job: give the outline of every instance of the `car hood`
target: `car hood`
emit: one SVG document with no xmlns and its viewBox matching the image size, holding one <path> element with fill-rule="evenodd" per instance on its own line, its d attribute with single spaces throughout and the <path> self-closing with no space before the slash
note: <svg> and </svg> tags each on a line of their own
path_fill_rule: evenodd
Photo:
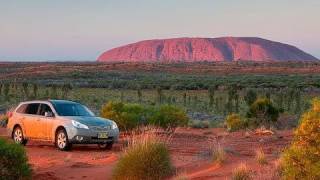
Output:
<svg viewBox="0 0 320 180">
<path fill-rule="evenodd" d="M 77 121 L 78 122 L 84 124 L 88 126 L 107 126 L 112 125 L 112 121 L 110 120 L 98 117 L 86 117 L 74 116 L 71 116 L 67 117 L 68 119 Z"/>
</svg>

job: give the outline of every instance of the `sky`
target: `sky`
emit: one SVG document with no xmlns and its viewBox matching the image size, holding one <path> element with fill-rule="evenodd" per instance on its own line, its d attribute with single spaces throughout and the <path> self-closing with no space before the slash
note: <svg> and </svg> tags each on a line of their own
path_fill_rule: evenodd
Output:
<svg viewBox="0 0 320 180">
<path fill-rule="evenodd" d="M 320 0 L 89 0 L 0 0 L 0 61 L 89 61 L 96 60 L 101 53 L 109 49 L 122 45 L 148 39 L 156 39 L 182 37 L 212 37 L 233 36 L 260 37 L 293 45 L 315 56 L 320 59 Z"/>
</svg>

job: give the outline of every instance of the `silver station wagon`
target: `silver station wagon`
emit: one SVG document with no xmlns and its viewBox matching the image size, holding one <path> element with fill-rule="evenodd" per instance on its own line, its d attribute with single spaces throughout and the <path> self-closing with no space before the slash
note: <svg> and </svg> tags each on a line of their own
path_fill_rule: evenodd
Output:
<svg viewBox="0 0 320 180">
<path fill-rule="evenodd" d="M 98 144 L 99 147 L 103 149 L 111 149 L 113 144 L 118 141 L 119 131 L 116 123 L 111 120 L 97 117 L 85 106 L 76 102 L 61 100 L 50 100 L 46 101 L 29 101 L 20 103 L 14 111 L 9 115 L 8 126 L 7 126 L 9 134 L 13 139 L 17 143 L 25 145 L 29 139 L 32 140 L 49 141 L 55 143 L 56 147 L 61 150 L 69 150 L 73 144 Z"/>
</svg>

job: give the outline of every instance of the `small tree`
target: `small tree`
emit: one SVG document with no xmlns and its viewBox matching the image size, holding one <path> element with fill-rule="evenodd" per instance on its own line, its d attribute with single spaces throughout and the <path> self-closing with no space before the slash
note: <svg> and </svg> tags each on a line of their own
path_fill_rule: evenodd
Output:
<svg viewBox="0 0 320 180">
<path fill-rule="evenodd" d="M 157 87 L 156 92 L 157 90 L 157 101 L 160 105 L 161 104 L 163 100 L 163 96 L 161 87 Z"/>
<path fill-rule="evenodd" d="M 58 98 L 57 87 L 57 85 L 56 84 L 52 84 L 51 87 L 51 95 L 50 93 L 51 98 L 55 98 L 53 99 Z"/>
<path fill-rule="evenodd" d="M 0 97 L 2 94 L 2 90 L 3 84 L 0 84 Z"/>
<path fill-rule="evenodd" d="M 254 90 L 250 89 L 250 91 L 249 89 L 244 97 L 244 99 L 248 106 L 252 106 L 250 105 L 252 104 L 256 101 L 257 97 L 257 94 Z"/>
<path fill-rule="evenodd" d="M 183 103 L 185 107 L 187 104 L 187 93 L 185 91 L 183 94 Z"/>
<path fill-rule="evenodd" d="M 140 86 L 137 91 L 138 101 L 140 103 L 142 103 L 142 94 Z"/>
<path fill-rule="evenodd" d="M 33 84 L 33 94 L 35 98 L 38 96 L 38 85 L 37 84 Z"/>
<path fill-rule="evenodd" d="M 6 99 L 8 100 L 9 99 L 10 85 L 11 84 L 6 83 L 5 82 L 4 87 L 3 93 Z"/>
<path fill-rule="evenodd" d="M 269 127 L 271 123 L 277 121 L 277 120 L 279 116 L 279 110 L 275 107 L 273 105 L 270 99 L 264 98 L 259 98 L 251 105 L 248 114 L 247 112 L 247 117 L 254 121 L 254 124 L 257 125 L 261 125 L 261 124 L 267 127 Z"/>
<path fill-rule="evenodd" d="M 70 91 L 71 89 L 72 91 L 72 85 L 69 83 L 65 84 L 62 86 L 62 94 L 63 98 L 66 98 L 68 95 Z"/>
<path fill-rule="evenodd" d="M 281 160 L 281 165 L 283 172 L 282 172 L 284 179 L 308 179 L 306 180 L 320 179 L 320 99 L 318 98 L 313 100 L 311 109 L 302 116 L 301 122 L 298 128 L 295 132 L 295 136 L 292 144 L 283 154 Z"/>
<path fill-rule="evenodd" d="M 216 87 L 214 86 L 210 86 L 208 90 L 209 102 L 209 107 L 212 108 L 214 104 L 214 99 L 215 91 Z"/>
<path fill-rule="evenodd" d="M 29 87 L 28 89 L 29 84 L 27 82 L 23 82 L 22 84 L 24 95 L 25 93 L 25 97 L 29 97 Z"/>
</svg>

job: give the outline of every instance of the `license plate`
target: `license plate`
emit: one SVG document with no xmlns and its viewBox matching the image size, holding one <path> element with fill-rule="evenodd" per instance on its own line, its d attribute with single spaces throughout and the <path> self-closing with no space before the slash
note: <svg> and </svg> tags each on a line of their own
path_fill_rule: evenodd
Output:
<svg viewBox="0 0 320 180">
<path fill-rule="evenodd" d="M 98 133 L 98 138 L 100 139 L 104 139 L 108 138 L 108 133 L 106 132 L 100 132 L 102 133 Z"/>
</svg>

